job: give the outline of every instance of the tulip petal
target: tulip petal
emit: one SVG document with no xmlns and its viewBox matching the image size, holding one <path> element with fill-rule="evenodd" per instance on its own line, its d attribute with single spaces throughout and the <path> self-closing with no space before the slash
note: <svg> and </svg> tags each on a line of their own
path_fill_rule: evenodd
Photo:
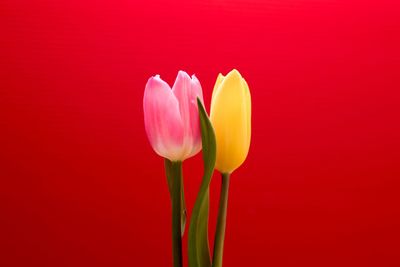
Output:
<svg viewBox="0 0 400 267">
<path fill-rule="evenodd" d="M 174 95 L 168 84 L 163 81 L 158 75 L 149 79 L 146 85 L 143 103 L 145 127 L 147 135 L 152 146 L 156 153 L 163 157 L 167 158 L 173 161 L 179 160 L 181 156 L 181 149 L 183 141 L 184 131 L 178 100 Z"/>
<path fill-rule="evenodd" d="M 204 106 L 203 94 L 202 92 L 202 88 L 199 81 L 195 75 L 192 75 L 192 79 L 191 83 L 192 87 L 191 94 L 190 111 L 189 109 L 191 120 L 190 119 L 191 126 L 191 130 L 193 141 L 193 145 L 188 157 L 190 157 L 198 153 L 201 149 L 202 144 L 201 139 L 201 135 L 199 117 L 199 113 L 198 109 L 197 98 L 199 98 L 201 102 Z"/>
<path fill-rule="evenodd" d="M 213 99 L 214 97 L 214 96 L 219 89 L 220 87 L 220 85 L 225 78 L 225 76 L 224 76 L 220 73 L 219 73 L 213 89 L 212 96 Z"/>
<path fill-rule="evenodd" d="M 179 71 L 175 82 L 173 86 L 172 91 L 175 96 L 178 99 L 180 112 L 182 119 L 184 136 L 183 134 L 183 145 L 182 149 L 183 159 L 190 157 L 199 152 L 201 148 L 201 138 L 199 125 L 198 110 L 196 100 L 198 96 L 203 101 L 202 89 L 200 84 L 196 77 L 191 78 L 187 73 L 183 71 Z"/>
<path fill-rule="evenodd" d="M 245 115 L 247 122 L 247 138 L 248 146 L 250 146 L 251 138 L 251 94 L 247 83 L 245 79 L 243 77 L 242 79 L 242 83 L 244 87 L 244 99 L 246 107 L 246 111 Z"/>
</svg>

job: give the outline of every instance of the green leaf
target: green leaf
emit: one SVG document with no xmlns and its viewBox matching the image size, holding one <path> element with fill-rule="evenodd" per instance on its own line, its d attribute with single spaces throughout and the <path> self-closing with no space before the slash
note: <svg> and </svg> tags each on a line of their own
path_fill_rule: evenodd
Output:
<svg viewBox="0 0 400 267">
<path fill-rule="evenodd" d="M 174 163 L 168 159 L 164 159 L 165 170 L 169 191 L 171 199 L 172 201 L 172 197 L 173 187 L 172 189 L 174 179 L 173 175 L 174 171 Z M 186 222 L 187 214 L 185 201 L 184 190 L 183 179 L 181 179 L 181 207 L 181 236 L 183 236 L 184 235 Z"/>
<path fill-rule="evenodd" d="M 216 158 L 216 143 L 214 130 L 203 105 L 201 101 L 197 99 L 200 121 L 202 141 L 202 149 L 204 168 L 203 179 L 196 200 L 193 210 L 189 227 L 188 246 L 188 251 L 189 267 L 211 267 L 211 259 L 208 238 L 209 197 L 209 186 L 214 170 Z"/>
</svg>

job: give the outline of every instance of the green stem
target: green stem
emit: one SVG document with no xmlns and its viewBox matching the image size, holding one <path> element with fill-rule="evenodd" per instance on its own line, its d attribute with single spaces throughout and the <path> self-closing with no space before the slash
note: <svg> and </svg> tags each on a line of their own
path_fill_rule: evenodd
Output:
<svg viewBox="0 0 400 267">
<path fill-rule="evenodd" d="M 222 267 L 223 255 L 224 242 L 225 234 L 226 222 L 227 212 L 228 196 L 229 186 L 230 174 L 226 173 L 222 173 L 222 183 L 221 188 L 219 208 L 215 235 L 214 246 L 213 262 L 212 267 Z"/>
<path fill-rule="evenodd" d="M 173 259 L 174 267 L 182 267 L 182 250 L 181 227 L 181 210 L 182 200 L 181 196 L 182 178 L 182 162 L 172 162 L 171 174 L 172 180 L 173 178 L 171 191 L 172 203 L 172 243 Z"/>
</svg>

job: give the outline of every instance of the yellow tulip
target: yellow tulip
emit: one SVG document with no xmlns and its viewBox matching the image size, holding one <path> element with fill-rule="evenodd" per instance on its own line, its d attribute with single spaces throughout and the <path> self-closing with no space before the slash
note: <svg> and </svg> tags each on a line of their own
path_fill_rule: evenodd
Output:
<svg viewBox="0 0 400 267">
<path fill-rule="evenodd" d="M 238 71 L 234 69 L 225 76 L 219 74 L 213 91 L 211 105 L 210 118 L 215 131 L 217 147 L 216 164 L 216 169 L 223 173 L 231 173 L 243 163 L 247 156 L 249 149 L 251 137 L 251 98 L 249 88 L 245 80 Z"/>
</svg>

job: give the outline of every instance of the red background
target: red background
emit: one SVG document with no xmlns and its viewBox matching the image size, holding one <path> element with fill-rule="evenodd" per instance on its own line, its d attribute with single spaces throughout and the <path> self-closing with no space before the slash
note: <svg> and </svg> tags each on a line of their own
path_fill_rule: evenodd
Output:
<svg viewBox="0 0 400 267">
<path fill-rule="evenodd" d="M 208 108 L 213 84 L 219 72 L 226 73 L 233 68 L 238 68 L 250 85 L 253 102 L 253 131 L 251 147 L 247 162 L 232 175 L 224 263 L 228 266 L 400 266 L 400 211 L 399 207 L 400 177 L 400 50 L 400 6 L 397 0 L 351 1 L 347 0 L 187 1 L 37 1 L 2 0 L 0 6 L 0 266 L 171 266 L 170 205 L 162 159 L 155 154 L 148 143 L 143 126 L 142 101 L 144 86 L 150 76 L 158 73 L 171 85 L 179 69 L 196 74 L 202 83 Z M 192 208 L 201 177 L 201 154 L 185 162 L 184 169 L 188 208 Z M 216 174 L 212 183 L 211 237 L 214 230 L 220 178 Z"/>
</svg>

